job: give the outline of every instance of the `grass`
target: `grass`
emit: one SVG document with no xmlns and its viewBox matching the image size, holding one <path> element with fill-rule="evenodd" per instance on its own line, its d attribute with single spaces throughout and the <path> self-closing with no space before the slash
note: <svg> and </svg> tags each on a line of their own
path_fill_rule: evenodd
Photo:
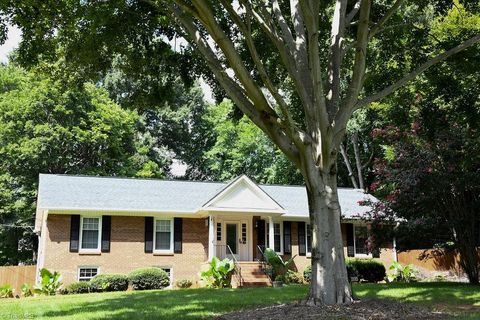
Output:
<svg viewBox="0 0 480 320">
<path fill-rule="evenodd" d="M 266 288 L 232 289 L 192 289 L 165 291 L 137 291 L 89 294 L 0 300 L 0 319 L 85 319 L 195 319 L 214 316 L 237 310 L 294 301 L 304 298 L 308 290 L 308 286 L 289 286 L 280 289 Z M 404 302 L 422 304 L 460 314 L 463 318 L 472 319 L 480 319 L 480 288 L 464 284 L 450 283 L 417 283 L 413 284 L 358 284 L 354 286 L 354 292 L 357 297 L 364 298 L 392 299 Z"/>
</svg>

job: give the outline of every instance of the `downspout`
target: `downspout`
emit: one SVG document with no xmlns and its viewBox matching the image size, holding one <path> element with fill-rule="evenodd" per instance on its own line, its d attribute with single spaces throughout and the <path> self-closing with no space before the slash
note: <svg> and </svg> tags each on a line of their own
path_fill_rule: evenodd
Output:
<svg viewBox="0 0 480 320">
<path fill-rule="evenodd" d="M 45 248 L 46 244 L 47 232 L 46 228 L 47 226 L 48 210 L 44 210 L 43 213 L 42 217 L 42 221 L 40 229 L 37 233 L 39 239 L 38 244 L 39 244 L 38 249 L 37 259 L 36 272 L 35 283 L 38 285 L 40 282 L 40 270 L 44 267 L 45 259 Z"/>
</svg>

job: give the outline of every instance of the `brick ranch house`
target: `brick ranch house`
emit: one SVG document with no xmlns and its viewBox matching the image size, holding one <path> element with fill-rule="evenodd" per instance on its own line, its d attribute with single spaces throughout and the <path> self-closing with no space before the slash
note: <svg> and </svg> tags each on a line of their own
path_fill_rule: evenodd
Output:
<svg viewBox="0 0 480 320">
<path fill-rule="evenodd" d="M 301 272 L 310 264 L 309 224 L 306 189 L 301 186 L 258 185 L 244 175 L 228 183 L 156 180 L 147 179 L 97 177 L 40 174 L 35 227 L 39 240 L 37 270 L 44 267 L 61 273 L 65 284 L 77 281 L 88 280 L 98 273 L 128 273 L 136 268 L 156 266 L 165 269 L 170 275 L 172 284 L 179 280 L 188 279 L 198 286 L 200 271 L 214 255 L 221 258 L 234 256 L 240 266 L 244 285 L 269 284 L 268 277 L 259 273 L 258 258 L 265 247 L 271 248 L 286 258 L 296 254 L 294 267 Z M 342 229 L 346 257 L 371 257 L 364 248 L 369 226 L 356 217 L 366 212 L 369 208 L 359 205 L 359 201 L 376 199 L 356 189 L 339 189 L 339 196 L 343 214 Z M 388 265 L 396 258 L 395 251 L 390 244 L 380 251 L 378 258 Z"/>
</svg>

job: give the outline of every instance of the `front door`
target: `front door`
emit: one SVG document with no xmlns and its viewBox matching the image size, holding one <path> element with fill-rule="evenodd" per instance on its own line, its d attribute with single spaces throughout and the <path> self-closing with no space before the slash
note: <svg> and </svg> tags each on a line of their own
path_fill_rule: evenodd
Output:
<svg viewBox="0 0 480 320">
<path fill-rule="evenodd" d="M 233 255 L 239 261 L 244 261 L 248 260 L 248 255 L 247 232 L 247 221 L 225 221 L 224 225 L 225 235 L 225 244 L 231 249 L 226 251 L 226 255 L 228 258 L 232 258 L 231 255 Z"/>
</svg>

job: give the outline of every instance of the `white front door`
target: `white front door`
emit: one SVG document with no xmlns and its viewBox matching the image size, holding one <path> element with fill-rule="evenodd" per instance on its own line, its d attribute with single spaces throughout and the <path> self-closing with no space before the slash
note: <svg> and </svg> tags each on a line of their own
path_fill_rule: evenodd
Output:
<svg viewBox="0 0 480 320">
<path fill-rule="evenodd" d="M 224 233 L 225 245 L 231 249 L 226 251 L 226 257 L 231 258 L 232 253 L 238 261 L 248 261 L 248 224 L 246 220 L 244 221 L 224 221 Z"/>
</svg>

